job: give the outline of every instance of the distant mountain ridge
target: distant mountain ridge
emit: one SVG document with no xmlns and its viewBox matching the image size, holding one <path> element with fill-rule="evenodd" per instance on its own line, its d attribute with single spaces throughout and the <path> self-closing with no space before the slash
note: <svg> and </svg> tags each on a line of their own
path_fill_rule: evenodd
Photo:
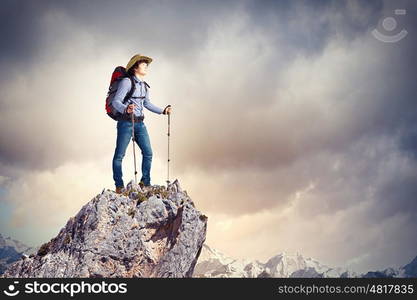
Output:
<svg viewBox="0 0 417 300">
<path fill-rule="evenodd" d="M 390 277 L 405 278 L 417 278 L 417 255 L 411 262 L 406 265 L 399 268 L 388 268 L 382 271 L 374 271 L 368 272 L 361 277 L 370 278 L 386 278 Z"/>
<path fill-rule="evenodd" d="M 30 255 L 36 251 L 36 248 L 30 247 L 21 242 L 10 237 L 4 238 L 0 233 L 0 275 L 6 270 L 9 265 L 21 258 L 22 254 Z"/>
<path fill-rule="evenodd" d="M 198 261 L 194 271 L 194 277 L 224 277 L 228 278 L 243 277 L 251 278 L 262 277 L 274 277 L 278 278 L 299 277 L 315 278 L 326 277 L 330 277 L 335 278 L 340 277 L 344 278 L 367 277 L 417 277 L 417 256 L 411 263 L 399 268 L 388 268 L 382 271 L 372 271 L 362 274 L 340 267 L 329 267 L 312 258 L 305 257 L 299 253 L 293 254 L 288 254 L 284 252 L 272 257 L 267 262 L 262 263 L 257 260 L 235 259 L 229 257 L 217 250 L 209 247 L 208 245 L 204 244 Z"/>
<path fill-rule="evenodd" d="M 312 258 L 306 258 L 299 254 L 288 254 L 284 252 L 270 258 L 266 263 L 262 263 L 257 260 L 252 261 L 244 259 L 234 259 L 227 256 L 217 250 L 211 248 L 207 245 L 203 245 L 202 251 L 194 272 L 194 277 L 245 277 L 249 278 L 258 277 L 345 277 L 357 277 L 357 273 L 341 268 L 332 268 L 320 263 Z"/>
</svg>

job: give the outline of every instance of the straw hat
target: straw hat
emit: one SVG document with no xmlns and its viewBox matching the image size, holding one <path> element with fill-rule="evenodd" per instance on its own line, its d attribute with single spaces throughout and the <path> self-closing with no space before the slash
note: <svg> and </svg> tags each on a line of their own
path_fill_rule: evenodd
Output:
<svg viewBox="0 0 417 300">
<path fill-rule="evenodd" d="M 140 60 L 144 60 L 149 64 L 151 63 L 153 59 L 147 56 L 142 55 L 140 54 L 136 54 L 131 58 L 126 67 L 126 71 L 128 71 L 136 62 Z"/>
</svg>

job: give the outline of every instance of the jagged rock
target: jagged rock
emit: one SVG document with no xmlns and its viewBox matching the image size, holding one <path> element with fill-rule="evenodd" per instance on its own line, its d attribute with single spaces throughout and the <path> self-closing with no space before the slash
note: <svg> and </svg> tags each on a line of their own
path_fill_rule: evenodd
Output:
<svg viewBox="0 0 417 300">
<path fill-rule="evenodd" d="M 55 238 L 41 246 L 36 255 L 26 256 L 9 267 L 2 277 L 191 277 L 206 236 L 207 218 L 198 211 L 190 197 L 179 188 L 178 180 L 166 187 L 158 186 L 140 187 L 131 181 L 119 195 L 107 188 L 82 207 L 78 214 L 70 219 Z"/>
</svg>

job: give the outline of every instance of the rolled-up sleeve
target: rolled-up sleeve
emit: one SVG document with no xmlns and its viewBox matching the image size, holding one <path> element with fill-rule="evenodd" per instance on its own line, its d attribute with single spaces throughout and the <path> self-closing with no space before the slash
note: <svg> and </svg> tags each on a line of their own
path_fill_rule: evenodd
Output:
<svg viewBox="0 0 417 300">
<path fill-rule="evenodd" d="M 131 83 L 129 79 L 130 78 L 123 78 L 120 82 L 112 103 L 113 107 L 119 112 L 123 114 L 127 106 L 127 104 L 123 104 L 123 100 L 126 95 L 129 91 L 131 87 Z"/>
<path fill-rule="evenodd" d="M 153 112 L 158 114 L 162 114 L 164 110 L 164 109 L 161 108 L 157 106 L 150 102 L 149 95 L 149 91 L 147 91 L 144 100 L 144 107 L 145 107 L 149 110 Z"/>
</svg>

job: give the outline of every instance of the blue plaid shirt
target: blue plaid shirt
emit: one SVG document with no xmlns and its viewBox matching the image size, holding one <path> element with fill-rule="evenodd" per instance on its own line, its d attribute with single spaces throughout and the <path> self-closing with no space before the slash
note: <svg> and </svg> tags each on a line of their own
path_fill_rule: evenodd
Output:
<svg viewBox="0 0 417 300">
<path fill-rule="evenodd" d="M 122 101 L 131 88 L 131 82 L 129 78 L 123 78 L 120 82 L 112 103 L 115 109 L 121 113 L 124 113 L 128 105 L 128 104 L 132 103 L 136 104 L 134 111 L 134 115 L 139 117 L 144 115 L 143 111 L 143 107 L 144 107 L 153 112 L 158 114 L 162 114 L 165 110 L 151 103 L 149 99 L 149 87 L 147 91 L 145 91 L 145 82 L 136 76 L 133 76 L 134 81 L 135 85 L 135 90 L 131 98 L 128 99 L 125 105 Z M 132 98 L 133 97 L 141 97 L 145 95 L 145 98 Z"/>
</svg>

